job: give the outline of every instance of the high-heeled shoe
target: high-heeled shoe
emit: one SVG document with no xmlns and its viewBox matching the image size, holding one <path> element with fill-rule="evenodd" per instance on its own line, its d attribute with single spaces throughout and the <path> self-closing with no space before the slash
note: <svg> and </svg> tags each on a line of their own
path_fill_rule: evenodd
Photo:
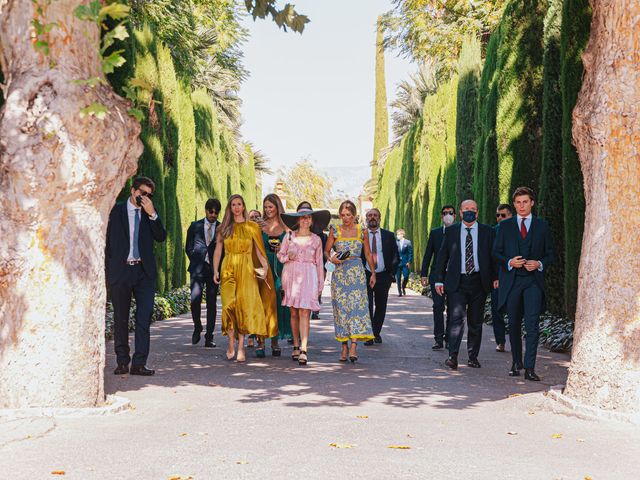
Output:
<svg viewBox="0 0 640 480">
<path fill-rule="evenodd" d="M 345 362 L 347 361 L 348 349 L 343 348 L 348 345 L 347 342 L 343 342 L 342 345 L 343 347 L 341 356 L 339 359 L 340 362 Z"/>
<path fill-rule="evenodd" d="M 272 347 L 272 356 L 275 357 L 280 357 L 281 355 L 282 349 L 278 346 L 274 347 Z"/>
<path fill-rule="evenodd" d="M 238 352 L 238 355 L 236 357 L 236 362 L 238 363 L 242 363 L 246 362 L 246 356 L 244 352 L 243 353 L 242 351 L 243 355 L 241 358 L 239 354 L 241 352 Z"/>
<path fill-rule="evenodd" d="M 297 361 L 299 357 L 300 353 L 300 349 L 298 346 L 294 346 L 293 349 L 291 357 L 293 361 Z M 296 355 L 296 351 L 298 352 Z"/>
<path fill-rule="evenodd" d="M 307 365 L 307 361 L 308 361 L 307 357 L 307 353 L 305 350 L 301 350 L 300 353 L 298 360 L 298 364 L 301 365 Z"/>
<path fill-rule="evenodd" d="M 228 352 L 225 352 L 226 357 L 227 361 L 232 361 L 235 357 L 236 356 L 236 352 L 233 352 L 230 356 Z"/>
<path fill-rule="evenodd" d="M 355 363 L 358 359 L 358 355 L 356 354 L 352 354 L 350 349 L 349 356 L 349 361 L 350 359 L 351 363 Z M 354 343 L 352 343 L 352 346 L 356 344 Z"/>
</svg>

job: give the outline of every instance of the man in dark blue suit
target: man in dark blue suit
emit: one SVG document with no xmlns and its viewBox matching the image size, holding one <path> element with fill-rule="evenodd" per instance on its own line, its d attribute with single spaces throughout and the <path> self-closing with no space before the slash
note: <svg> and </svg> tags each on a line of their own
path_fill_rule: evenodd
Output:
<svg viewBox="0 0 640 480">
<path fill-rule="evenodd" d="M 442 350 L 446 338 L 445 321 L 445 296 L 437 294 L 435 290 L 435 272 L 433 268 L 437 260 L 437 254 L 441 247 L 444 234 L 445 228 L 452 225 L 455 220 L 456 211 L 454 206 L 450 205 L 444 205 L 441 210 L 441 217 L 443 225 L 431 230 L 422 263 L 421 272 L 421 282 L 423 287 L 430 286 L 433 305 L 434 329 L 434 336 L 435 342 L 431 349 L 436 350 Z"/>
<path fill-rule="evenodd" d="M 114 311 L 114 339 L 117 364 L 114 374 L 153 375 L 156 371 L 146 368 L 150 342 L 150 324 L 153 310 L 157 272 L 153 249 L 153 241 L 162 242 L 166 239 L 166 233 L 151 199 L 155 190 L 155 183 L 147 177 L 136 177 L 133 181 L 129 197 L 126 202 L 117 203 L 111 211 L 108 221 L 105 250 L 106 276 Z M 136 301 L 135 328 L 135 352 L 131 359 L 128 337 L 129 313 L 132 293 Z M 132 364 L 129 372 L 129 362 Z"/>
<path fill-rule="evenodd" d="M 489 226 L 477 222 L 478 207 L 474 200 L 464 200 L 460 206 L 461 222 L 446 228 L 442 245 L 435 265 L 436 293 L 442 296 L 446 290 L 448 300 L 449 324 L 449 357 L 444 364 L 454 370 L 458 368 L 458 354 L 464 332 L 464 324 L 467 323 L 468 331 L 467 339 L 468 359 L 468 367 L 481 368 L 478 358 L 481 344 L 485 301 L 496 281 L 495 265 L 491 255 L 495 231 Z"/>
<path fill-rule="evenodd" d="M 544 273 L 554 261 L 554 250 L 550 230 L 546 222 L 532 215 L 532 209 L 535 203 L 534 191 L 527 187 L 518 187 L 512 196 L 517 215 L 500 223 L 492 254 L 499 266 L 499 293 L 498 308 L 506 310 L 509 320 L 509 333 L 513 363 L 509 375 L 518 377 L 520 369 L 525 368 L 525 379 L 535 381 L 541 380 L 535 373 L 535 366 L 539 336 L 539 316 L 545 311 L 544 288 Z M 521 328 L 523 320 L 526 331 L 526 350 L 523 363 Z"/>
<path fill-rule="evenodd" d="M 399 263 L 396 275 L 396 280 L 399 296 L 406 295 L 406 288 L 409 278 L 411 264 L 413 261 L 413 247 L 411 241 L 405 238 L 405 231 L 402 229 L 398 229 L 396 233 L 397 243 L 399 255 Z"/>
<path fill-rule="evenodd" d="M 492 320 L 492 325 L 494 333 L 494 337 L 496 342 L 496 351 L 501 352 L 505 352 L 506 332 L 504 318 L 504 313 L 498 309 L 499 295 L 499 288 L 493 288 L 491 294 Z M 497 223 L 494 227 L 496 233 L 501 221 L 513 217 L 513 211 L 511 205 L 507 204 L 501 204 L 497 207 L 496 214 L 496 219 Z"/>
<path fill-rule="evenodd" d="M 215 248 L 215 239 L 219 224 L 217 220 L 221 207 L 219 200 L 209 198 L 205 205 L 205 218 L 191 223 L 187 233 L 185 249 L 190 262 L 188 269 L 190 274 L 191 304 L 191 310 L 194 327 L 192 338 L 192 345 L 199 343 L 203 328 L 201 320 L 201 308 L 203 291 L 206 291 L 206 298 L 207 318 L 205 338 L 205 348 L 212 348 L 216 346 L 213 340 L 216 319 L 217 307 L 216 303 L 217 299 L 218 287 L 213 280 L 213 272 L 211 265 Z"/>
</svg>

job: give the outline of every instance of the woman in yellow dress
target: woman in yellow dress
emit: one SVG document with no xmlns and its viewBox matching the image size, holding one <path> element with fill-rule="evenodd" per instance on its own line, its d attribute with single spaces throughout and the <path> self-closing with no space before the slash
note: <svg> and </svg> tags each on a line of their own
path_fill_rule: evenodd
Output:
<svg viewBox="0 0 640 480">
<path fill-rule="evenodd" d="M 236 353 L 236 340 L 238 341 L 236 362 L 246 361 L 244 346 L 244 335 L 253 334 L 264 337 L 272 337 L 278 335 L 278 327 L 273 276 L 268 264 L 260 227 L 255 223 L 247 220 L 247 212 L 245 203 L 241 195 L 232 195 L 229 199 L 223 220 L 218 230 L 213 262 L 214 282 L 220 285 L 222 305 L 222 333 L 229 337 L 226 355 L 229 360 L 233 359 Z M 224 261 L 219 266 L 224 249 Z"/>
</svg>

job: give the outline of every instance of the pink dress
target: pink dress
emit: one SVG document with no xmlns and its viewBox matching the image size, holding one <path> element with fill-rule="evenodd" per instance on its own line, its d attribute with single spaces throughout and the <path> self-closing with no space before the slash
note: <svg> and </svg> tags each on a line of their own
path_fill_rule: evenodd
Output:
<svg viewBox="0 0 640 480">
<path fill-rule="evenodd" d="M 291 307 L 316 311 L 320 310 L 318 295 L 324 285 L 322 242 L 319 236 L 313 233 L 308 237 L 297 238 L 295 232 L 286 234 L 278 253 L 278 258 L 284 265 L 282 275 L 282 285 L 284 292 L 283 305 Z M 288 252 L 295 252 L 296 256 L 294 260 L 289 260 Z"/>
</svg>

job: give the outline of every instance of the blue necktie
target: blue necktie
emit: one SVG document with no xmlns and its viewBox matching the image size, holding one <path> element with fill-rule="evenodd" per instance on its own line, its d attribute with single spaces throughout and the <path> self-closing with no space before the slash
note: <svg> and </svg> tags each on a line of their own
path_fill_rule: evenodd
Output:
<svg viewBox="0 0 640 480">
<path fill-rule="evenodd" d="M 139 247 L 138 244 L 139 238 L 140 216 L 140 210 L 136 208 L 135 213 L 134 221 L 133 244 L 133 256 L 134 260 L 140 259 Z"/>
</svg>

